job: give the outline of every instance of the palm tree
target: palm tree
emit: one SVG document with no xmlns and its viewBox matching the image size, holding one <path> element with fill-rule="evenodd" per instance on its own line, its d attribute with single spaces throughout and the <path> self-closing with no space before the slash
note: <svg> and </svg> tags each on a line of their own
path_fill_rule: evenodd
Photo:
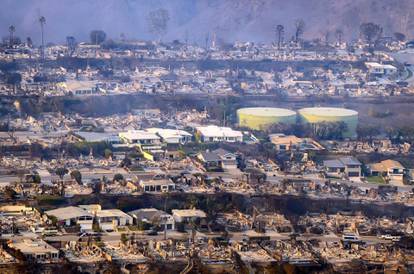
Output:
<svg viewBox="0 0 414 274">
<path fill-rule="evenodd" d="M 42 16 L 39 18 L 39 22 L 41 27 L 41 40 L 42 44 L 41 49 L 41 55 L 43 61 L 44 58 L 44 25 L 46 24 L 46 20 L 44 16 Z"/>
<path fill-rule="evenodd" d="M 9 35 L 10 33 L 9 39 L 9 43 L 10 47 L 12 47 L 14 43 L 14 37 L 15 27 L 16 26 L 13 25 L 9 26 Z"/>
<path fill-rule="evenodd" d="M 70 171 L 64 167 L 59 167 L 55 170 L 55 174 L 59 176 L 60 180 L 60 195 L 64 196 L 64 176 Z"/>
<path fill-rule="evenodd" d="M 277 37 L 278 39 L 277 38 L 278 44 L 278 49 L 280 49 L 281 45 L 282 41 L 283 43 L 284 26 L 282 25 L 277 25 L 276 28 Z"/>
<path fill-rule="evenodd" d="M 295 21 L 295 42 L 298 43 L 300 39 L 304 32 L 305 27 L 305 23 L 303 19 L 299 19 Z"/>
</svg>

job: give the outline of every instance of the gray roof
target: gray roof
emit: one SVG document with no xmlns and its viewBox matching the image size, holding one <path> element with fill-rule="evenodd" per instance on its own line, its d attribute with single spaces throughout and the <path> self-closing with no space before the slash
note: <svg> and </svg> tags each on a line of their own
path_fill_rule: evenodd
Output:
<svg viewBox="0 0 414 274">
<path fill-rule="evenodd" d="M 325 167 L 338 168 L 343 168 L 347 166 L 353 165 L 357 165 L 358 166 L 362 165 L 355 157 L 349 156 L 345 156 L 347 157 L 342 157 L 338 159 L 331 160 L 327 160 L 323 161 L 323 163 Z"/>
<path fill-rule="evenodd" d="M 359 160 L 352 156 L 348 156 L 346 157 L 341 157 L 340 160 L 344 165 L 362 165 L 361 162 L 357 161 Z"/>
<path fill-rule="evenodd" d="M 166 212 L 153 208 L 141 208 L 143 209 L 139 209 L 128 212 L 128 214 L 136 218 L 140 221 L 146 220 L 148 221 L 152 221 L 153 219 L 158 217 L 165 213 Z"/>
<path fill-rule="evenodd" d="M 59 208 L 53 210 L 45 211 L 45 214 L 49 216 L 54 216 L 59 220 L 64 220 L 71 219 L 83 216 L 88 216 L 93 217 L 93 214 L 90 213 L 83 209 L 79 207 L 71 206 L 67 207 Z"/>
<path fill-rule="evenodd" d="M 74 134 L 80 137 L 86 141 L 89 142 L 102 142 L 115 141 L 119 141 L 119 137 L 114 133 L 93 132 L 76 131 L 78 132 L 74 132 Z"/>
<path fill-rule="evenodd" d="M 323 163 L 325 167 L 332 168 L 344 168 L 345 166 L 340 160 L 334 159 L 336 160 L 325 160 Z"/>
<path fill-rule="evenodd" d="M 208 162 L 219 161 L 221 160 L 218 154 L 214 152 L 202 152 L 201 154 L 204 160 L 204 161 Z"/>
<path fill-rule="evenodd" d="M 226 156 L 224 155 L 230 154 L 234 155 L 234 154 L 224 149 L 220 148 L 217 149 L 212 151 L 212 153 L 214 153 L 221 157 Z"/>
</svg>

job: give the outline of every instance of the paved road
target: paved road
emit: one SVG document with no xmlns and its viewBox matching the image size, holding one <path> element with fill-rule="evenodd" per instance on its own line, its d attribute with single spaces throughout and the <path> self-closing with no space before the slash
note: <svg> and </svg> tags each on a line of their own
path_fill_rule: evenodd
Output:
<svg viewBox="0 0 414 274">
<path fill-rule="evenodd" d="M 279 182 L 280 180 L 287 179 L 294 179 L 292 180 L 299 179 L 311 180 L 317 183 L 322 185 L 328 180 L 332 182 L 336 182 L 344 184 L 350 186 L 354 186 L 364 188 L 377 188 L 381 185 L 379 184 L 372 183 L 366 182 L 357 182 L 348 180 L 336 179 L 327 179 L 318 177 L 317 176 L 312 174 L 308 175 L 299 176 L 295 175 L 284 175 L 271 173 L 267 173 L 267 181 L 270 182 Z M 413 186 L 409 186 L 403 185 L 405 186 L 397 186 L 399 192 L 411 192 L 413 188 Z"/>
<path fill-rule="evenodd" d="M 391 53 L 391 56 L 396 60 L 401 63 L 407 63 L 413 65 L 414 65 L 414 49 L 406 49 L 395 53 Z M 409 86 L 414 86 L 414 79 L 413 68 L 406 68 L 411 71 L 411 77 L 403 80 L 409 83 Z"/>
<path fill-rule="evenodd" d="M 233 232 L 229 233 L 229 236 L 232 241 L 240 241 L 248 236 L 269 236 L 271 240 L 286 240 L 290 239 L 290 233 L 285 233 L 269 232 L 261 234 L 251 230 L 252 231 L 238 232 Z M 307 241 L 313 239 L 328 242 L 337 242 L 341 240 L 341 237 L 332 233 L 331 234 L 323 235 L 311 234 L 301 235 L 297 237 L 298 240 Z M 71 233 L 66 235 L 46 237 L 45 240 L 50 241 L 77 241 L 80 237 Z M 184 233 L 179 233 L 175 231 L 167 232 L 167 239 L 186 240 L 191 237 L 191 231 Z M 122 232 L 112 232 L 106 234 L 101 237 L 104 242 L 111 242 L 120 241 Z M 370 244 L 383 243 L 390 243 L 390 240 L 379 239 L 377 236 L 360 236 L 360 239 Z M 157 235 L 152 236 L 135 234 L 135 239 L 150 240 L 164 240 L 164 233 L 160 233 Z M 221 234 L 208 234 L 200 232 L 196 232 L 195 238 L 209 238 L 218 236 Z"/>
<path fill-rule="evenodd" d="M 323 185 L 328 179 L 332 182 L 336 182 L 351 186 L 363 188 L 377 188 L 381 185 L 379 184 L 367 182 L 361 182 L 339 179 L 331 179 L 321 178 L 318 174 L 298 175 L 286 175 L 275 172 L 266 173 L 268 182 L 278 182 L 284 179 L 288 179 L 299 180 L 303 179 L 307 180 L 311 180 L 317 183 Z M 243 172 L 228 173 L 230 172 L 207 172 L 208 175 L 214 177 L 231 178 L 235 180 L 241 180 Z M 411 192 L 414 186 L 402 185 L 404 186 L 396 186 L 400 192 Z"/>
</svg>

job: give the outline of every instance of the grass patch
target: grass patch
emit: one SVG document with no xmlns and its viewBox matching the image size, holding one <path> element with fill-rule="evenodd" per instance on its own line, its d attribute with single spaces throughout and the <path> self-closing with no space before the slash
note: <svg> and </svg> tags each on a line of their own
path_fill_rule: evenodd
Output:
<svg viewBox="0 0 414 274">
<path fill-rule="evenodd" d="M 128 226 L 128 229 L 131 231 L 143 231 L 139 229 L 138 226 Z"/>
<path fill-rule="evenodd" d="M 371 177 L 366 177 L 366 178 L 369 183 L 384 184 L 386 183 L 383 177 L 379 176 L 369 176 Z"/>
</svg>

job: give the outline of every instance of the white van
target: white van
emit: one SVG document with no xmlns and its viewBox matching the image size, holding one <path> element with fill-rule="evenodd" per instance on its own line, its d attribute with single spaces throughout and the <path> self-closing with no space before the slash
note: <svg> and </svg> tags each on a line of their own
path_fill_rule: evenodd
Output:
<svg viewBox="0 0 414 274">
<path fill-rule="evenodd" d="M 342 236 L 342 240 L 345 241 L 359 241 L 360 239 L 357 235 L 353 234 L 345 234 Z"/>
</svg>

